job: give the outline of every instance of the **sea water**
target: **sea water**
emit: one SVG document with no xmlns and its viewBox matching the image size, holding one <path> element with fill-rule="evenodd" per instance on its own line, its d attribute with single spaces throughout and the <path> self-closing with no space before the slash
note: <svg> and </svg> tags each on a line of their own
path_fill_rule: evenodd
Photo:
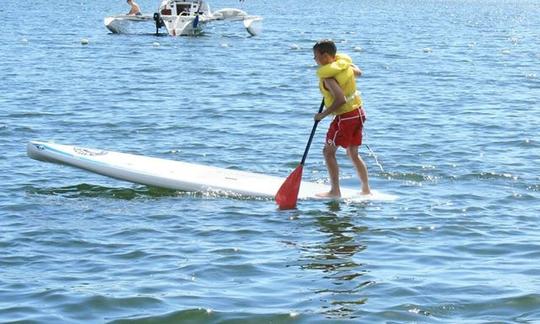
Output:
<svg viewBox="0 0 540 324">
<path fill-rule="evenodd" d="M 0 148 L 0 322 L 23 321 L 46 323 L 74 322 L 237 323 L 437 322 L 441 323 L 540 322 L 540 141 L 540 2 L 531 0 L 321 1 L 212 1 L 211 8 L 237 7 L 264 17 L 261 34 L 251 38 L 240 23 L 215 23 L 200 37 L 155 36 L 151 23 L 147 32 L 131 35 L 111 35 L 103 24 L 103 17 L 128 12 L 125 2 L 104 0 L 73 2 L 4 1 L 0 7 Z M 361 147 L 361 154 L 369 166 L 372 188 L 400 197 L 397 201 L 364 203 L 300 201 L 296 210 L 279 212 L 271 200 L 176 192 L 118 181 L 68 167 L 38 162 L 27 158 L 24 145 L 30 140 L 47 140 L 287 177 L 300 160 L 320 101 L 311 46 L 322 37 L 335 40 L 339 50 L 349 54 L 365 74 L 358 81 L 368 115 L 364 137 L 371 150 Z M 326 182 L 328 177 L 321 153 L 327 119 L 319 127 L 304 169 L 304 180 Z M 342 186 L 359 186 L 348 158 L 339 151 Z M 157 11 L 158 1 L 140 0 L 144 13 Z"/>
</svg>

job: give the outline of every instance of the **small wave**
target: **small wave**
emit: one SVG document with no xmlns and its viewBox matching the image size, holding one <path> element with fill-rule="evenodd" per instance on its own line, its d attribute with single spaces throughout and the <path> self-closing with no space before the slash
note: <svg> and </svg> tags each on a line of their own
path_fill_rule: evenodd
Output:
<svg viewBox="0 0 540 324">
<path fill-rule="evenodd" d="M 245 195 L 228 191 L 220 190 L 206 190 L 208 191 L 196 192 L 177 192 L 177 196 L 184 196 L 193 197 L 208 198 L 212 199 L 217 198 L 229 198 L 239 200 L 257 200 L 262 201 L 271 200 L 271 198 L 260 197 L 256 196 Z"/>
<path fill-rule="evenodd" d="M 162 303 L 160 299 L 152 297 L 126 297 L 120 298 L 98 295 L 81 299 L 80 301 L 66 305 L 64 305 L 64 309 L 68 312 L 79 313 L 99 313 L 105 310 L 111 310 L 125 308 L 149 307 L 152 305 L 158 305 Z"/>
<path fill-rule="evenodd" d="M 526 139 L 509 140 L 501 141 L 496 141 L 489 144 L 494 145 L 501 146 L 516 147 L 527 148 L 527 149 L 531 148 L 540 147 L 540 142 L 534 140 L 529 138 L 524 138 Z"/>
<path fill-rule="evenodd" d="M 46 195 L 57 195 L 69 198 L 94 197 L 105 198 L 110 198 L 128 200 L 139 198 L 149 198 L 172 197 L 178 195 L 177 191 L 168 189 L 146 186 L 142 186 L 135 188 L 108 187 L 83 183 L 77 185 L 52 188 L 30 188 L 27 191 L 33 194 Z"/>
<path fill-rule="evenodd" d="M 63 116 L 63 117 L 74 114 L 68 112 L 67 113 L 63 111 L 62 113 L 48 112 L 40 112 L 32 111 L 30 112 L 18 112 L 12 113 L 7 115 L 7 118 L 25 118 L 32 117 L 53 116 Z"/>
<path fill-rule="evenodd" d="M 538 309 L 540 309 L 540 294 L 526 294 L 517 296 L 511 297 L 493 299 L 487 298 L 481 302 L 471 303 L 464 305 L 459 305 L 460 310 L 463 317 L 471 319 L 473 318 L 478 320 L 482 319 L 489 321 L 497 317 L 499 318 L 518 319 L 518 318 L 526 322 L 530 315 L 535 317 L 538 316 Z"/>
<path fill-rule="evenodd" d="M 146 228 L 132 228 L 122 229 L 120 230 L 110 234 L 111 237 L 115 237 L 146 236 L 157 236 L 163 233 L 159 231 L 152 228 L 144 227 Z"/>
<path fill-rule="evenodd" d="M 173 323 L 253 323 L 288 323 L 298 319 L 303 316 L 294 312 L 287 314 L 257 314 L 237 312 L 218 312 L 208 308 L 198 307 L 200 308 L 187 309 L 161 315 L 132 318 L 118 319 L 108 322 L 117 324 L 124 323 L 158 323 L 162 324 Z"/>
<path fill-rule="evenodd" d="M 116 258 L 117 259 L 134 261 L 135 260 L 144 258 L 150 256 L 150 254 L 141 250 L 134 250 L 132 251 L 122 252 L 111 255 L 112 258 Z"/>
<path fill-rule="evenodd" d="M 467 174 L 456 177 L 456 180 L 469 180 L 473 179 L 488 180 L 514 180 L 514 181 L 519 179 L 519 177 L 508 173 L 485 172 L 484 172 L 475 172 Z"/>
<path fill-rule="evenodd" d="M 402 180 L 416 182 L 431 182 L 436 181 L 439 177 L 432 175 L 428 175 L 416 173 L 410 173 L 388 172 L 382 172 L 381 171 L 380 176 L 385 177 L 390 180 Z"/>
<path fill-rule="evenodd" d="M 39 308 L 37 307 L 23 306 L 8 306 L 10 305 L 6 306 L 8 307 L 2 308 L 2 315 L 4 319 L 8 318 L 15 319 L 25 319 L 22 321 L 27 321 L 35 315 L 39 314 Z"/>
<path fill-rule="evenodd" d="M 170 189 L 148 186 L 139 186 L 135 188 L 109 187 L 84 183 L 79 185 L 51 188 L 39 188 L 31 187 L 26 191 L 32 194 L 60 196 L 68 198 L 109 198 L 127 200 L 150 198 L 179 197 L 216 198 L 230 198 L 240 200 L 259 200 L 264 201 L 272 199 L 270 198 L 246 195 L 228 191 L 207 189 L 207 191 L 181 191 Z"/>
<path fill-rule="evenodd" d="M 499 201 L 502 203 L 509 203 L 509 204 L 516 201 L 520 201 L 524 202 L 531 201 L 531 202 L 536 200 L 537 198 L 533 195 L 525 193 L 522 193 L 514 192 Z"/>
</svg>

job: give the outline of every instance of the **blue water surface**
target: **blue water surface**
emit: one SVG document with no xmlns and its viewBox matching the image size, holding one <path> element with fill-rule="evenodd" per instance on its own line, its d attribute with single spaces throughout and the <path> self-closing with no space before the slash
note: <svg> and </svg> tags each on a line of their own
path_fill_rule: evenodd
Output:
<svg viewBox="0 0 540 324">
<path fill-rule="evenodd" d="M 76 322 L 213 323 L 329 323 L 346 322 L 531 323 L 540 321 L 540 192 L 540 2 L 531 0 L 319 1 L 212 1 L 211 8 L 237 7 L 264 17 L 262 34 L 251 38 L 239 22 L 214 24 L 200 37 L 155 36 L 153 28 L 131 35 L 112 35 L 103 25 L 103 17 L 128 11 L 125 1 L 4 1 L 0 7 L 0 148 L 0 250 L 0 322 L 21 321 L 44 323 Z M 115 180 L 68 167 L 33 161 L 25 155 L 28 140 L 46 140 L 263 173 L 286 177 L 299 162 L 320 101 L 311 46 L 320 38 L 330 38 L 365 71 L 358 81 L 368 115 L 364 139 L 373 152 L 362 146 L 361 153 L 368 165 L 372 188 L 400 197 L 397 201 L 364 203 L 301 201 L 295 211 L 279 211 L 271 200 L 168 191 Z M 328 181 L 321 151 L 328 119 L 321 122 L 304 170 L 304 180 Z M 338 155 L 343 186 L 360 186 L 343 150 Z M 157 11 L 158 1 L 139 0 L 144 13 Z"/>
</svg>

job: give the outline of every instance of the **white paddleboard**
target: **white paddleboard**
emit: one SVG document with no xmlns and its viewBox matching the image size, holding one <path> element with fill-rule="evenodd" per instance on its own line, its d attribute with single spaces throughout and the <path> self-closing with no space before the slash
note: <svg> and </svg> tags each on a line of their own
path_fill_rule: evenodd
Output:
<svg viewBox="0 0 540 324">
<path fill-rule="evenodd" d="M 32 141 L 27 144 L 27 153 L 29 157 L 37 160 L 68 165 L 106 176 L 139 184 L 191 192 L 214 192 L 244 196 L 273 198 L 285 179 L 278 177 L 255 173 L 215 167 L 145 156 L 67 145 L 46 142 Z M 342 188 L 342 199 L 349 199 L 354 201 L 373 200 L 396 200 L 396 196 L 374 191 L 372 195 L 361 195 L 359 191 L 347 188 Z M 299 194 L 299 199 L 317 199 L 316 194 L 329 191 L 329 186 L 312 182 L 302 181 Z"/>
</svg>

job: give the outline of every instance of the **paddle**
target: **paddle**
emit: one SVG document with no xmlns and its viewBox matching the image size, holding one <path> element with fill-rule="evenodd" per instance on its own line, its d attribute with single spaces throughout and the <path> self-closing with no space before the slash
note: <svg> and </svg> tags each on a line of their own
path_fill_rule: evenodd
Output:
<svg viewBox="0 0 540 324">
<path fill-rule="evenodd" d="M 275 196 L 275 200 L 280 209 L 294 209 L 296 206 L 300 185 L 302 178 L 303 167 L 310 147 L 319 121 L 315 121 L 307 144 L 301 161 L 297 168 L 289 175 L 279 189 Z M 320 105 L 318 113 L 321 113 L 323 109 L 324 105 L 324 98 Z"/>
</svg>

